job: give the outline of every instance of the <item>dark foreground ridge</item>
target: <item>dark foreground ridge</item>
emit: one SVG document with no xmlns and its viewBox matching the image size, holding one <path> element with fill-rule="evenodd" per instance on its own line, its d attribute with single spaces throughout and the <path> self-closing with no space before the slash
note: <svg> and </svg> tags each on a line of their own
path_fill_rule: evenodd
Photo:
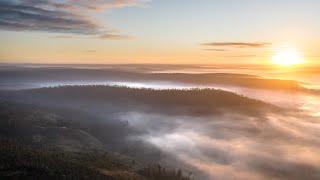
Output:
<svg viewBox="0 0 320 180">
<path fill-rule="evenodd" d="M 133 179 L 142 180 L 147 179 L 156 180 L 160 179 L 187 180 L 191 179 L 191 175 L 185 177 L 181 170 L 167 169 L 158 165 L 150 165 L 144 162 L 140 162 L 136 158 L 109 151 L 108 145 L 113 147 L 114 143 L 121 143 L 126 144 L 122 133 L 116 131 L 125 131 L 127 127 L 124 127 L 120 124 L 99 123 L 99 118 L 95 121 L 90 121 L 89 116 L 84 113 L 69 110 L 44 108 L 39 106 L 9 103 L 0 103 L 0 177 L 15 177 L 22 178 L 31 177 L 45 179 L 49 178 L 60 179 Z M 117 138 L 119 139 L 115 142 L 111 140 Z M 132 154 L 136 153 L 129 149 Z M 99 125 L 102 129 L 98 129 Z"/>
<path fill-rule="evenodd" d="M 160 180 L 164 179 L 173 180 L 191 180 L 191 177 L 185 177 L 180 170 L 167 170 L 159 165 L 140 169 L 141 170 L 134 170 L 134 161 L 130 163 L 124 161 L 118 157 L 107 153 L 75 153 L 35 148 L 21 144 L 14 139 L 4 138 L 0 137 L 0 177 L 15 177 L 24 178 L 31 177 L 35 178 L 74 179 L 84 179 L 119 180 L 123 179 L 138 180 Z"/>
</svg>

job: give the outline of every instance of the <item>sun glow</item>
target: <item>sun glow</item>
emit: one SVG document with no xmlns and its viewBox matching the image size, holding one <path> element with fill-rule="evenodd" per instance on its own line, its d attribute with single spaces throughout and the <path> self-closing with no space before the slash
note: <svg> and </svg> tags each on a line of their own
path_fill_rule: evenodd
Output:
<svg viewBox="0 0 320 180">
<path fill-rule="evenodd" d="M 301 53 L 295 49 L 286 49 L 276 53 L 272 58 L 272 63 L 277 65 L 284 66 L 289 66 L 301 64 L 305 63 L 304 59 Z"/>
</svg>

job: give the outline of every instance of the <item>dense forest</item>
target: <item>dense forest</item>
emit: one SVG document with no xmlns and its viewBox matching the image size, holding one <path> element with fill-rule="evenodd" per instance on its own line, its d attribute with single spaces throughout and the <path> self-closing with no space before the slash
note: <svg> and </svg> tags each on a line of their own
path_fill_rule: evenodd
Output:
<svg viewBox="0 0 320 180">
<path fill-rule="evenodd" d="M 130 144 L 123 145 L 117 149 L 115 144 L 121 143 L 125 144 L 124 133 L 130 133 L 125 125 L 120 123 L 118 124 L 99 123 L 99 120 L 94 121 L 90 121 L 92 117 L 84 113 L 72 111 L 73 110 L 43 108 L 35 105 L 3 102 L 0 105 L 0 177 L 24 177 L 66 179 L 145 179 L 157 180 L 159 179 L 186 180 L 193 179 L 192 174 L 183 173 L 181 170 L 167 169 L 157 164 L 157 152 L 142 155 L 143 157 L 133 156 L 139 149 L 139 144 L 131 148 Z M 115 151 L 120 149 L 130 151 L 130 154 L 123 151 L 121 155 Z"/>
<path fill-rule="evenodd" d="M 189 180 L 193 179 L 191 174 L 184 176 L 181 170 L 169 170 L 159 165 L 150 166 L 137 170 L 134 166 L 135 161 L 127 162 L 115 155 L 107 153 L 75 153 L 63 151 L 54 151 L 43 148 L 33 148 L 22 144 L 13 139 L 0 137 L 0 177 L 5 177 L 28 178 L 32 177 L 38 179 L 50 178 L 59 179 L 90 179 L 131 180 L 160 180 L 164 179 L 173 180 Z"/>
</svg>

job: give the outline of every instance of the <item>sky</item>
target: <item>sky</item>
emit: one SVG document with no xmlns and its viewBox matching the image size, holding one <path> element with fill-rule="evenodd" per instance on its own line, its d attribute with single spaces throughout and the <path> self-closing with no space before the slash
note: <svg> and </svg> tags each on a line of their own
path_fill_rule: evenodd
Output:
<svg viewBox="0 0 320 180">
<path fill-rule="evenodd" d="M 113 64 L 140 63 L 186 64 L 253 63 L 254 64 L 268 63 L 276 53 L 286 48 L 293 48 L 300 52 L 308 63 L 320 63 L 320 20 L 320 0 L 194 0 L 45 0 L 0 0 L 0 62 L 5 63 L 78 63 L 82 64 L 93 63 Z"/>
</svg>

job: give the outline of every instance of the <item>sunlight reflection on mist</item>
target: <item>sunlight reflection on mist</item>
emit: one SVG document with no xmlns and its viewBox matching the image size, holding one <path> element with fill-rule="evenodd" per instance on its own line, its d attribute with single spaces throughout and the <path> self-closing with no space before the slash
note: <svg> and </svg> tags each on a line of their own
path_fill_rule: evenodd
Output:
<svg viewBox="0 0 320 180">
<path fill-rule="evenodd" d="M 320 178 L 320 141 L 318 138 L 320 135 L 320 122 L 315 122 L 313 117 L 305 117 L 302 122 L 301 117 L 289 116 L 285 116 L 277 114 L 266 114 L 266 118 L 262 117 L 256 117 L 232 115 L 228 115 L 204 117 L 170 116 L 155 114 L 151 114 L 140 112 L 132 112 L 120 115 L 120 119 L 128 121 L 130 125 L 142 132 L 139 138 L 151 143 L 166 153 L 177 159 L 180 163 L 196 169 L 203 173 L 199 175 L 206 179 L 265 179 L 286 177 L 289 179 L 299 179 L 303 178 L 312 179 Z M 309 174 L 304 173 L 307 170 Z"/>
</svg>

